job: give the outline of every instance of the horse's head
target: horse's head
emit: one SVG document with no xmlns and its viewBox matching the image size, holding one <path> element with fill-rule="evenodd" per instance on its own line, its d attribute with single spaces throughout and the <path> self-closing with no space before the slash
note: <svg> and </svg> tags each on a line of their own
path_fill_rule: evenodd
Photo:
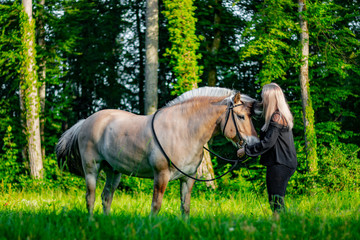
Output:
<svg viewBox="0 0 360 240">
<path fill-rule="evenodd" d="M 253 144 L 259 141 L 258 137 L 252 122 L 251 117 L 254 114 L 260 112 L 260 104 L 255 100 L 245 95 L 241 96 L 242 95 L 238 92 L 232 97 L 227 99 L 227 107 L 226 111 L 222 115 L 220 119 L 220 127 L 222 132 L 224 136 L 230 140 L 238 147 L 239 147 L 245 143 Z"/>
</svg>

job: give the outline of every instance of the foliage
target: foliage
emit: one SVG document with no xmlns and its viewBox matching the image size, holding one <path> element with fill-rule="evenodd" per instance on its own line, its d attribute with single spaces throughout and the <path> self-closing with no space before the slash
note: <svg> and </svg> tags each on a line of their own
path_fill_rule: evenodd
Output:
<svg viewBox="0 0 360 240">
<path fill-rule="evenodd" d="M 357 145 L 351 144 L 337 143 L 335 142 L 330 145 L 330 148 L 323 147 L 321 153 L 321 161 L 319 161 L 319 168 L 321 172 L 321 176 L 317 180 L 319 185 L 324 187 L 327 192 L 341 191 L 345 190 L 352 191 L 360 191 L 360 178 L 359 174 L 360 168 L 360 160 L 357 155 L 360 149 Z"/>
<path fill-rule="evenodd" d="M 19 53 L 21 41 L 20 39 L 20 35 L 19 20 L 18 15 L 20 14 L 21 8 L 16 4 L 8 5 L 4 5 L 0 4 L 0 24 L 1 28 L 0 43 L 0 61 L 1 79 L 2 84 L 9 84 L 11 79 L 17 76 L 18 71 L 17 71 L 19 63 Z M 1 92 L 1 96 L 6 96 L 5 92 Z"/>
<path fill-rule="evenodd" d="M 79 119 L 85 118 L 96 111 L 105 107 L 110 108 L 117 108 L 121 107 L 127 109 L 125 100 L 130 91 L 125 89 L 121 81 L 120 71 L 118 71 L 121 60 L 121 56 L 124 46 L 118 37 L 122 30 L 126 26 L 127 22 L 121 18 L 121 14 L 124 7 L 116 1 L 97 1 L 89 3 L 88 1 L 79 1 L 75 3 L 69 3 L 64 6 L 64 14 L 56 33 L 58 38 L 71 43 L 68 49 L 63 53 L 66 60 L 67 74 L 60 80 L 65 83 L 71 86 L 66 93 L 68 98 L 72 98 L 69 107 L 74 114 L 65 117 L 73 124 Z"/>
<path fill-rule="evenodd" d="M 351 144 L 346 144 L 334 141 L 328 147 L 321 145 L 318 164 L 319 169 L 317 175 L 304 171 L 306 166 L 302 165 L 298 166 L 298 170 L 290 180 L 287 192 L 290 194 L 302 195 L 300 194 L 311 195 L 322 193 L 345 191 L 359 191 L 360 176 L 356 173 L 360 171 L 360 160 L 357 155 L 360 149 L 357 145 Z"/>
<path fill-rule="evenodd" d="M 170 64 L 173 68 L 173 72 L 177 80 L 175 84 L 173 84 L 174 89 L 172 93 L 179 95 L 186 91 L 190 90 L 197 87 L 200 81 L 201 69 L 198 65 L 197 60 L 201 58 L 201 55 L 196 52 L 199 47 L 199 38 L 195 33 L 195 24 L 197 20 L 194 16 L 196 8 L 193 5 L 193 0 L 179 0 L 175 1 L 171 0 L 164 0 L 165 9 L 164 14 L 168 21 L 169 40 L 172 44 L 171 49 L 166 49 L 165 57 L 171 57 Z"/>
<path fill-rule="evenodd" d="M 308 163 L 305 156 L 304 140 L 298 71 L 300 59 L 297 2 L 287 0 L 265 1 L 200 0 L 181 2 L 159 2 L 163 13 L 159 17 L 160 36 L 159 53 L 159 102 L 161 106 L 173 98 L 170 91 L 186 91 L 174 86 L 190 85 L 179 80 L 181 74 L 202 86 L 206 85 L 207 71 L 215 64 L 219 86 L 236 89 L 258 99 L 261 86 L 271 81 L 279 83 L 283 89 L 295 118 L 294 136 L 299 164 L 298 170 L 290 180 L 288 194 L 308 194 L 356 189 L 353 184 L 359 183 L 356 174 L 359 154 L 360 138 L 358 127 L 358 117 L 360 113 L 360 53 L 359 1 L 342 1 L 338 0 L 308 1 L 308 10 L 304 17 L 308 20 L 310 37 L 310 88 L 315 117 L 316 135 L 318 143 L 319 177 L 307 175 Z M 18 164 L 20 171 L 16 178 L 15 171 L 2 180 L 8 184 L 2 188 L 33 189 L 60 188 L 69 191 L 73 188 L 84 188 L 84 180 L 58 170 L 54 154 L 54 148 L 61 134 L 76 122 L 103 108 L 119 108 L 137 113 L 141 113 L 141 84 L 144 78 L 142 69 L 144 56 L 145 1 L 80 1 L 46 0 L 44 8 L 34 1 L 34 16 L 36 27 L 41 20 L 45 23 L 45 49 L 36 48 L 38 59 L 46 59 L 46 92 L 45 133 L 46 157 L 44 161 L 45 174 L 43 182 L 30 180 L 20 152 L 25 140 L 20 122 L 19 89 L 19 74 L 21 42 L 19 20 L 21 5 L 19 1 L 0 0 L 0 159 L 12 158 Z M 250 166 L 250 175 L 244 167 L 218 181 L 218 191 L 223 195 L 250 190 L 265 193 L 264 168 L 256 164 Z M 134 194 L 152 191 L 152 181 L 124 176 L 120 188 Z M 223 156 L 235 158 L 235 148 L 222 137 L 215 138 L 210 147 Z M 211 53 L 209 47 L 213 39 L 215 29 L 221 29 L 221 46 L 215 58 Z M 187 51 L 191 52 L 191 62 L 200 68 L 186 70 L 192 65 L 163 54 L 170 53 L 179 57 Z M 219 160 L 215 168 L 215 174 L 219 175 L 229 167 Z M 221 11 L 221 21 L 219 25 L 214 24 L 214 11 Z M 203 184 L 196 184 L 195 195 L 207 190 Z M 170 182 L 169 191 L 177 192 L 178 182 Z M 14 147 L 9 148 L 7 129 L 11 124 L 11 142 Z M 257 130 L 263 124 L 263 119 L 253 119 Z M 179 16 L 180 12 L 191 21 L 185 22 Z M 196 73 L 190 78 L 186 73 Z M 310 182 L 314 186 L 309 189 Z"/>
<path fill-rule="evenodd" d="M 2 184 L 4 184 L 15 183 L 19 181 L 18 177 L 22 170 L 21 164 L 17 161 L 18 157 L 18 150 L 16 144 L 15 142 L 14 144 L 14 138 L 12 132 L 12 127 L 8 126 L 6 133 L 3 139 L 3 145 L 2 149 L 4 153 L 0 157 L 0 179 L 2 180 Z"/>
<path fill-rule="evenodd" d="M 203 68 L 203 73 L 201 77 L 202 81 L 199 85 L 206 86 L 209 82 L 212 70 L 216 72 L 216 85 L 229 88 L 236 89 L 253 97 L 256 97 L 259 87 L 255 82 L 256 75 L 252 73 L 257 71 L 258 67 L 254 60 L 250 64 L 247 62 L 239 61 L 239 54 L 245 43 L 243 39 L 243 34 L 249 20 L 253 15 L 253 9 L 257 3 L 247 1 L 217 0 L 200 0 L 194 2 L 196 7 L 195 16 L 198 20 L 196 24 L 196 34 L 202 37 L 200 43 L 199 52 L 202 57 L 198 62 Z M 218 40 L 219 47 L 216 46 Z"/>
<path fill-rule="evenodd" d="M 317 127 L 327 126 L 326 134 L 336 137 L 336 131 L 344 131 L 342 135 L 352 136 L 351 138 L 355 140 L 353 131 L 357 131 L 352 124 L 350 130 L 346 122 L 351 121 L 357 108 L 353 103 L 357 102 L 358 96 L 354 91 L 353 86 L 357 86 L 359 82 L 358 59 L 359 43 L 358 38 L 355 34 L 357 27 L 351 27 L 351 22 L 359 12 L 355 9 L 354 16 L 351 4 L 331 1 L 313 1 L 307 3 L 307 11 L 302 13 L 309 24 L 310 42 L 310 76 L 310 93 L 312 97 L 312 104 L 314 109 L 317 139 L 321 142 L 324 135 L 323 128 L 317 129 Z M 300 103 L 300 90 L 297 77 L 300 60 L 299 47 L 299 35 L 297 5 L 293 1 L 281 0 L 277 1 L 265 1 L 259 5 L 253 19 L 244 33 L 245 45 L 240 55 L 243 60 L 252 62 L 259 61 L 259 67 L 257 82 L 261 85 L 274 81 L 278 82 L 283 88 L 295 117 L 295 123 L 294 134 L 299 146 L 303 144 L 302 121 Z M 301 163 L 309 167 L 306 161 Z M 329 142 L 322 147 L 329 147 Z M 336 138 L 343 143 L 344 139 Z"/>
<path fill-rule="evenodd" d="M 14 134 L 14 141 L 18 146 L 22 145 L 23 141 L 21 132 L 20 121 L 18 121 L 20 114 L 19 100 L 17 92 L 18 91 L 19 83 L 20 49 L 21 43 L 19 20 L 20 10 L 21 12 L 21 6 L 15 3 L 9 4 L 0 4 L 0 80 L 0 106 L 0 146 L 2 146 L 1 142 L 5 135 L 8 127 L 10 124 L 12 127 L 12 131 Z"/>
<path fill-rule="evenodd" d="M 356 28 L 351 27 L 353 20 L 360 14 L 359 9 L 357 9 L 347 3 L 339 3 L 330 1 L 325 3 L 316 1 L 309 6 L 307 18 L 312 28 L 310 34 L 311 49 L 312 55 L 310 59 L 310 77 L 312 80 L 312 99 L 315 112 L 316 125 L 323 124 L 328 129 L 333 126 L 333 132 L 338 132 L 339 126 L 343 135 L 354 136 L 354 132 L 358 132 L 357 128 L 348 123 L 356 119 L 359 92 L 355 90 L 359 83 L 359 54 L 360 46 L 359 37 L 356 33 Z"/>
<path fill-rule="evenodd" d="M 35 45 L 35 22 L 33 18 L 30 22 L 28 16 L 26 12 L 22 9 L 20 13 L 20 17 L 19 21 L 20 25 L 21 45 L 20 47 L 21 51 L 19 55 L 20 57 L 20 67 L 19 72 L 21 80 L 20 83 L 20 91 L 24 91 L 25 95 L 24 97 L 25 105 L 25 109 L 29 111 L 31 105 L 33 100 L 29 98 L 31 97 L 33 90 L 33 84 L 35 84 L 35 90 L 40 86 L 37 80 L 37 70 Z M 36 106 L 37 109 L 41 106 Z"/>
<path fill-rule="evenodd" d="M 290 0 L 277 0 L 275 1 L 265 1 L 257 6 L 257 12 L 242 36 L 245 42 L 245 46 L 240 53 L 240 58 L 242 61 L 252 56 L 257 56 L 257 61 L 261 63 L 261 68 L 258 74 L 256 82 L 262 86 L 271 82 L 281 80 L 285 80 L 288 76 L 288 71 L 300 66 L 298 47 L 298 38 L 299 28 L 297 21 L 296 9 L 297 5 Z"/>
</svg>

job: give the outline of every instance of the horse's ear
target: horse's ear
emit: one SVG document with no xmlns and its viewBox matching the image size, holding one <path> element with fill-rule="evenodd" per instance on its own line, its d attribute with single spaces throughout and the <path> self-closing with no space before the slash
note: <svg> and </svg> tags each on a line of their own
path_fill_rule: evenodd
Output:
<svg viewBox="0 0 360 240">
<path fill-rule="evenodd" d="M 241 96 L 240 92 L 237 92 L 234 97 L 233 100 L 233 101 L 235 104 L 240 102 Z"/>
</svg>

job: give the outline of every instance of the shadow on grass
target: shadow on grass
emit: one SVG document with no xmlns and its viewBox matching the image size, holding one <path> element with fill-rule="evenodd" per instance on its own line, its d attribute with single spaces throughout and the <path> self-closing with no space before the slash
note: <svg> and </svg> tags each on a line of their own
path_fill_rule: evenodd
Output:
<svg viewBox="0 0 360 240">
<path fill-rule="evenodd" d="M 359 216 L 351 215 L 346 218 L 340 217 L 326 218 L 314 215 L 300 215 L 292 212 L 276 216 L 256 216 L 227 214 L 202 216 L 195 215 L 186 220 L 179 215 L 170 214 L 165 212 L 153 217 L 122 212 L 105 216 L 101 214 L 95 214 L 93 220 L 89 220 L 88 215 L 84 209 L 54 209 L 49 208 L 41 211 L 35 210 L 20 211 L 1 209 L 0 214 L 0 239 L 328 239 L 360 239 L 359 222 Z"/>
</svg>

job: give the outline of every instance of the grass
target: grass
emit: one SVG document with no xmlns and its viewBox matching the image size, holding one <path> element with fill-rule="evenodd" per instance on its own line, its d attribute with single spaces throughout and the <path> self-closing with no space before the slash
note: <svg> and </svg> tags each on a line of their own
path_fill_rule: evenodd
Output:
<svg viewBox="0 0 360 240">
<path fill-rule="evenodd" d="M 179 208 L 179 196 L 171 192 L 165 196 L 160 214 L 155 217 L 150 217 L 151 195 L 142 193 L 134 194 L 128 194 L 124 192 L 116 192 L 110 216 L 103 216 L 100 195 L 100 191 L 97 195 L 94 220 L 90 221 L 85 207 L 84 192 L 80 191 L 72 191 L 64 192 L 57 190 L 49 190 L 36 193 L 30 192 L 12 192 L 2 193 L 0 197 L 0 239 L 360 239 L 360 192 L 341 192 L 333 194 L 321 194 L 313 196 L 300 196 L 295 198 L 287 197 L 288 213 L 276 216 L 272 215 L 264 195 L 258 199 L 253 193 L 237 193 L 229 197 L 225 197 L 220 194 L 206 192 L 197 194 L 192 198 L 191 215 L 188 220 L 184 220 L 181 216 Z"/>
</svg>

